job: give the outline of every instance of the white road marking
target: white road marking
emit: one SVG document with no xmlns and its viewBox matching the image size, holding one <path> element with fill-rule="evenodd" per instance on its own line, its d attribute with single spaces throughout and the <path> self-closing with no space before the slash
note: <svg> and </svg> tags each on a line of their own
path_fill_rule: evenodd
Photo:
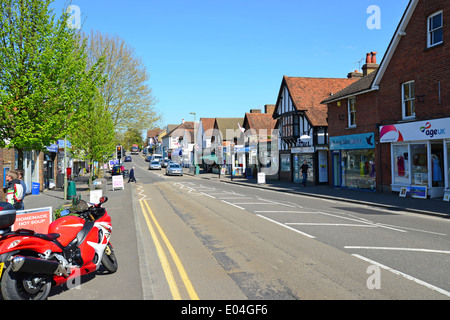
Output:
<svg viewBox="0 0 450 320">
<path fill-rule="evenodd" d="M 294 228 L 288 226 L 284 224 L 271 219 L 266 217 L 262 215 L 257 214 L 257 216 L 258 216 L 271 222 L 288 229 L 295 232 L 312 239 L 315 239 L 315 237 L 306 233 L 300 231 Z"/>
<path fill-rule="evenodd" d="M 379 247 L 359 246 L 346 246 L 343 248 L 350 249 L 357 249 L 376 250 L 380 250 L 401 251 L 407 251 L 420 252 L 435 253 L 446 254 L 450 254 L 450 251 L 440 250 L 429 249 L 417 248 L 411 248 L 391 247 Z"/>
<path fill-rule="evenodd" d="M 430 289 L 438 292 L 446 296 L 450 297 L 450 292 L 430 284 L 426 282 L 399 271 L 391 268 L 389 267 L 367 258 L 357 254 L 352 254 L 352 256 L 356 257 L 369 263 L 377 266 L 393 273 L 397 275 L 399 275 L 409 280 L 413 281 Z"/>
<path fill-rule="evenodd" d="M 227 201 L 223 200 L 220 200 L 223 202 L 230 205 L 240 209 L 242 210 L 246 210 L 244 208 L 236 205 Z"/>
</svg>

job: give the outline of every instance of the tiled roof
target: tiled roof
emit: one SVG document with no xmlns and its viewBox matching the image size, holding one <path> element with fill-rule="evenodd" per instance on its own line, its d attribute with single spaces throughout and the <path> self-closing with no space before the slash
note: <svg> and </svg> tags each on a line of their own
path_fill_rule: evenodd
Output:
<svg viewBox="0 0 450 320">
<path fill-rule="evenodd" d="M 212 129 L 214 128 L 215 118 L 201 118 L 200 120 L 202 123 L 203 129 L 205 133 L 207 133 L 208 136 L 211 136 L 212 132 L 211 128 Z"/>
<path fill-rule="evenodd" d="M 147 136 L 148 138 L 152 137 L 156 137 L 157 136 L 163 131 L 164 131 L 163 129 L 155 128 L 153 129 L 151 129 L 147 130 Z"/>
<path fill-rule="evenodd" d="M 217 128 L 221 133 L 223 141 L 232 139 L 239 136 L 235 133 L 237 133 L 239 129 L 239 124 L 241 127 L 243 126 L 244 118 L 216 118 L 215 121 L 215 128 Z M 233 136 L 229 137 L 227 135 L 227 129 L 232 130 L 233 130 Z"/>
<path fill-rule="evenodd" d="M 358 79 L 352 78 L 322 78 L 300 77 L 290 77 L 284 76 L 283 81 L 287 86 L 294 105 L 295 109 L 299 111 L 304 111 L 311 124 L 314 126 L 327 126 L 327 106 L 320 103 L 332 94 L 334 94 L 340 91 L 355 82 Z M 274 110 L 274 116 L 277 112 L 277 109 Z M 280 94 L 278 99 L 280 99 L 281 93 L 280 89 Z"/>
<path fill-rule="evenodd" d="M 271 130 L 276 128 L 277 119 L 273 119 L 272 114 L 262 113 L 246 113 L 245 116 L 243 127 L 247 129 L 254 129 L 258 134 L 260 129 L 264 129 L 267 130 L 267 133 L 270 134 Z"/>
<path fill-rule="evenodd" d="M 372 87 L 372 83 L 375 77 L 377 72 L 375 71 L 362 78 L 356 82 L 353 83 L 347 87 L 340 91 L 334 94 L 321 102 L 322 104 L 326 104 L 335 101 L 343 99 L 345 97 L 347 97 L 358 94 L 371 89 Z"/>
</svg>

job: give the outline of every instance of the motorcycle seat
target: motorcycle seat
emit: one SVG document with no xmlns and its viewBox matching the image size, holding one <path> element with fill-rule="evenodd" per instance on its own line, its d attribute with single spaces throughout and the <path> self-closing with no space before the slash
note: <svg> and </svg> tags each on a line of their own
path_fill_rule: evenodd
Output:
<svg viewBox="0 0 450 320">
<path fill-rule="evenodd" d="M 36 233 L 32 230 L 24 229 L 19 229 L 14 233 L 22 235 L 27 235 L 49 241 L 52 241 L 60 237 L 60 234 L 58 233 L 54 233 L 46 234 Z"/>
<path fill-rule="evenodd" d="M 45 240 L 52 241 L 60 237 L 60 234 L 58 233 L 43 234 L 36 233 L 32 236 L 34 236 Z"/>
</svg>

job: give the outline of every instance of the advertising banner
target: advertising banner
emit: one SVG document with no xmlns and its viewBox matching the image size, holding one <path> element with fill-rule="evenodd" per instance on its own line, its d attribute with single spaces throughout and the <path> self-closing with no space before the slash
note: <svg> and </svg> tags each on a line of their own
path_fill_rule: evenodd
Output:
<svg viewBox="0 0 450 320">
<path fill-rule="evenodd" d="M 48 234 L 48 228 L 53 218 L 52 211 L 52 207 L 46 207 L 44 208 L 33 209 L 17 211 L 16 219 L 14 225 L 12 226 L 12 230 L 25 229 L 32 230 L 38 233 Z"/>
<path fill-rule="evenodd" d="M 380 127 L 380 143 L 398 142 L 402 142 L 422 140 L 450 139 L 450 118 L 444 118 L 442 119 L 428 120 L 384 126 Z"/>
</svg>

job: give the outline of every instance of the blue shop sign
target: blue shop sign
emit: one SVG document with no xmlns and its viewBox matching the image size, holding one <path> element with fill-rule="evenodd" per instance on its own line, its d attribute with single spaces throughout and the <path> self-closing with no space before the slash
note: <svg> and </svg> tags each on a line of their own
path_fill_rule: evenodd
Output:
<svg viewBox="0 0 450 320">
<path fill-rule="evenodd" d="M 330 150 L 339 150 L 362 149 L 375 149 L 375 138 L 374 133 L 366 133 L 362 134 L 347 135 L 343 136 L 330 137 Z"/>
<path fill-rule="evenodd" d="M 49 152 L 54 152 L 54 153 L 58 152 L 58 145 L 56 144 L 51 144 L 51 145 L 46 147 L 46 150 Z"/>
</svg>

